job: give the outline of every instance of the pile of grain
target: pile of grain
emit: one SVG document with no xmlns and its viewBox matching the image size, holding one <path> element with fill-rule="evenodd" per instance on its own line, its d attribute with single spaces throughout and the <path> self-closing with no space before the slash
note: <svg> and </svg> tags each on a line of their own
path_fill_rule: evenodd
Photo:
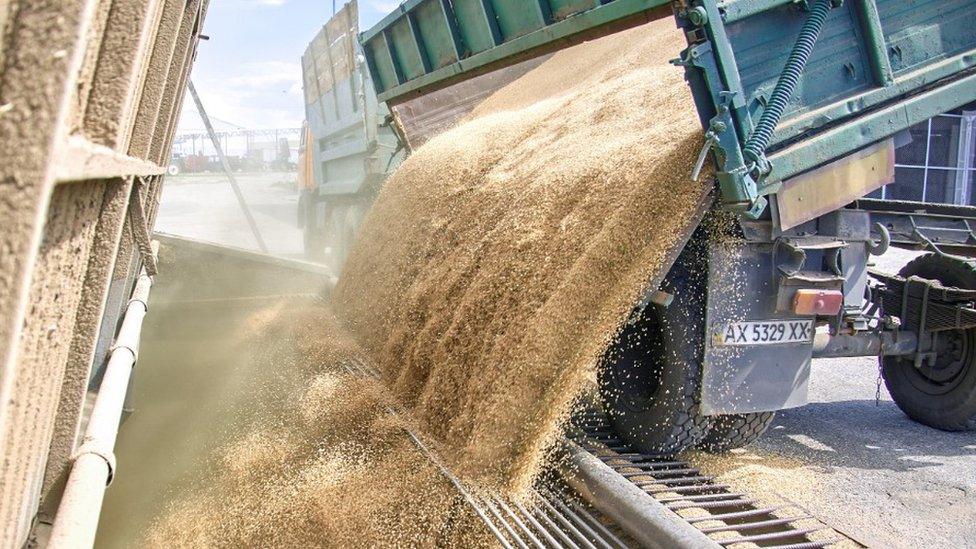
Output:
<svg viewBox="0 0 976 549">
<path fill-rule="evenodd" d="M 539 67 L 496 93 L 474 111 L 468 121 L 428 142 L 408 159 L 387 183 L 367 218 L 333 297 L 334 309 L 381 369 L 396 398 L 410 407 L 426 432 L 440 442 L 444 456 L 461 476 L 483 485 L 514 491 L 527 487 L 539 470 L 541 456 L 558 434 L 560 423 L 634 304 L 684 233 L 703 193 L 701 184 L 690 181 L 691 166 L 702 143 L 702 133 L 682 71 L 667 62 L 681 50 L 683 38 L 668 19 L 557 53 Z"/>
<path fill-rule="evenodd" d="M 304 390 L 274 414 L 267 414 L 219 454 L 223 457 L 212 467 L 214 474 L 192 492 L 176 500 L 158 519 L 141 545 L 156 547 L 357 547 L 382 542 L 389 546 L 432 547 L 475 547 L 488 545 L 489 536 L 449 483 L 407 437 L 400 420 L 386 413 L 387 393 L 378 381 L 350 375 L 340 366 L 345 360 L 362 355 L 324 307 L 290 302 L 288 308 L 274 307 L 254 316 L 250 343 L 275 359 L 266 366 L 296 371 Z"/>
</svg>

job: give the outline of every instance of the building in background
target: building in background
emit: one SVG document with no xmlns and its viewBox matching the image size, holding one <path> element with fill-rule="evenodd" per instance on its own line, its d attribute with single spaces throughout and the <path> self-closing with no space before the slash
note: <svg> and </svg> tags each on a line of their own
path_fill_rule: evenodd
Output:
<svg viewBox="0 0 976 549">
<path fill-rule="evenodd" d="M 295 171 L 297 163 L 301 128 L 254 129 L 235 127 L 224 130 L 217 130 L 216 135 L 227 158 L 232 170 L 247 172 L 274 171 Z M 175 138 L 170 163 L 171 173 L 183 172 L 191 173 L 223 170 L 209 135 L 203 130 L 192 130 L 177 134 Z"/>
</svg>

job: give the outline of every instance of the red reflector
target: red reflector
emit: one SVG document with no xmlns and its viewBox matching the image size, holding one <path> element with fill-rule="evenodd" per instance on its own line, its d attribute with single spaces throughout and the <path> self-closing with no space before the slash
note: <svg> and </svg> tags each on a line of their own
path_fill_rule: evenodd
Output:
<svg viewBox="0 0 976 549">
<path fill-rule="evenodd" d="M 794 313 L 798 315 L 836 315 L 840 310 L 843 303 L 843 295 L 841 291 L 835 290 L 823 290 L 801 289 L 796 291 L 794 299 Z"/>
</svg>

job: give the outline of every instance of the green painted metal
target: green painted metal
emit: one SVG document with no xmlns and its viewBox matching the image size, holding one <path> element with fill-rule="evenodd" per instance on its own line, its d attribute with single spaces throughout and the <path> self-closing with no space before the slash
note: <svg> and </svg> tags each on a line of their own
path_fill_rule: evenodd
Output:
<svg viewBox="0 0 976 549">
<path fill-rule="evenodd" d="M 551 13 L 553 20 L 560 20 L 565 18 L 587 10 L 593 8 L 599 7 L 601 4 L 600 0 L 550 0 L 549 4 Z"/>
<path fill-rule="evenodd" d="M 690 43 L 681 56 L 708 141 L 720 170 L 717 177 L 725 204 L 754 217 L 766 205 L 762 196 L 777 192 L 782 181 L 885 138 L 931 116 L 976 100 L 976 92 L 969 80 L 976 67 L 976 0 L 835 0 L 798 83 L 759 163 L 746 162 L 741 149 L 752 135 L 806 18 L 808 1 L 787 0 L 409 0 L 379 24 L 360 36 L 382 100 L 394 103 L 522 60 L 659 16 L 669 6 Z M 413 21 L 417 30 L 409 41 L 393 33 L 402 21 Z M 403 50 L 408 45 L 425 54 L 412 57 Z"/>
<path fill-rule="evenodd" d="M 770 160 L 774 167 L 774 180 L 778 181 L 817 167 L 832 159 L 837 158 L 876 142 L 935 116 L 949 111 L 976 100 L 976 74 L 971 74 L 947 84 L 893 103 L 886 107 L 872 111 L 827 131 L 797 142 L 793 145 L 771 155 Z"/>
<path fill-rule="evenodd" d="M 896 77 L 891 85 L 877 88 L 809 112 L 781 123 L 777 131 L 777 137 L 780 142 L 791 143 L 802 138 L 813 130 L 828 123 L 869 112 L 908 95 L 914 91 L 926 88 L 962 75 L 976 68 L 976 52 L 967 52 L 935 63 L 923 69 Z M 965 101 L 950 108 L 956 108 L 976 99 L 976 95 Z"/>
<path fill-rule="evenodd" d="M 865 45 L 876 84 L 880 86 L 888 86 L 893 84 L 893 71 L 888 57 L 884 34 L 877 5 L 872 1 L 856 1 L 855 5 L 857 9 L 861 27 L 865 38 Z"/>
<path fill-rule="evenodd" d="M 791 4 L 797 3 L 797 0 L 724 0 L 717 2 L 716 6 L 723 15 L 723 20 L 729 24 L 763 13 L 775 8 Z"/>
<path fill-rule="evenodd" d="M 370 66 L 375 68 L 374 78 L 380 100 L 395 103 L 479 73 L 509 65 L 532 56 L 565 47 L 581 40 L 659 17 L 661 8 L 668 9 L 670 0 L 487 0 L 408 0 L 374 27 L 359 36 Z M 437 6 L 444 15 L 443 19 L 430 17 L 428 4 Z M 403 32 L 411 19 L 419 32 L 411 33 Z M 414 54 L 418 50 L 426 53 L 427 67 L 422 55 Z"/>
</svg>

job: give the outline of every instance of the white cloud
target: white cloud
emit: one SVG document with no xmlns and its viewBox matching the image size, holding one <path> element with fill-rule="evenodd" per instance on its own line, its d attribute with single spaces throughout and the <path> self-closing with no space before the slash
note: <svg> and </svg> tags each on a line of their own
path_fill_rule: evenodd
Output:
<svg viewBox="0 0 976 549">
<path fill-rule="evenodd" d="M 300 64 L 296 62 L 280 61 L 264 61 L 260 62 L 250 62 L 241 64 L 239 74 L 228 79 L 227 84 L 234 87 L 256 89 L 279 87 L 286 89 L 296 83 L 301 86 L 302 77 Z"/>
<path fill-rule="evenodd" d="M 300 63 L 284 61 L 245 62 L 236 66 L 230 75 L 218 74 L 209 74 L 194 79 L 204 105 L 211 117 L 249 128 L 299 127 L 304 119 L 301 72 Z M 186 103 L 180 126 L 182 130 L 203 128 L 192 103 Z M 215 123 L 219 130 L 228 129 L 227 124 Z"/>
<path fill-rule="evenodd" d="M 387 13 L 394 11 L 402 3 L 397 1 L 377 0 L 379 1 L 369 2 L 376 10 Z"/>
</svg>

